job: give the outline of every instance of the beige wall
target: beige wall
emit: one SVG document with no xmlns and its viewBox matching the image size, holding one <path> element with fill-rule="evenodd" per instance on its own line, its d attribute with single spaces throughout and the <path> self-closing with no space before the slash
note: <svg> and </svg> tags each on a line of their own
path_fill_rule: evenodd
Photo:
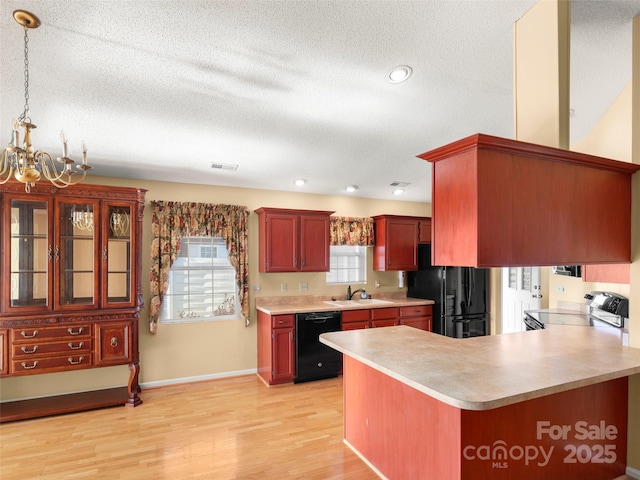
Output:
<svg viewBox="0 0 640 480">
<path fill-rule="evenodd" d="M 139 187 L 147 189 L 143 234 L 143 256 L 142 275 L 145 306 L 140 325 L 141 384 L 162 383 L 252 371 L 256 370 L 256 328 L 255 297 L 281 295 L 345 295 L 346 287 L 325 285 L 325 273 L 262 274 L 258 272 L 258 230 L 257 215 L 252 211 L 261 206 L 323 210 L 331 210 L 341 216 L 371 216 L 381 214 L 396 214 L 418 216 L 431 216 L 431 205 L 423 203 L 366 199 L 343 196 L 330 196 L 186 184 L 91 177 L 86 183 Z M 246 205 L 252 213 L 249 218 L 249 279 L 251 285 L 260 284 L 261 290 L 258 294 L 250 291 L 251 325 L 245 328 L 243 320 L 237 320 L 180 324 L 160 324 L 156 336 L 148 332 L 148 310 L 149 296 L 148 275 L 149 269 L 150 217 L 150 200 L 185 201 Z M 1 379 L 0 399 L 5 400 L 123 385 L 128 377 L 128 368 L 124 366 L 74 372 Z M 372 272 L 372 250 L 370 250 L 366 290 L 372 294 L 399 291 L 397 272 Z M 308 284 L 308 292 L 298 292 L 298 285 L 301 281 Z M 280 293 L 280 283 L 287 283 L 287 293 Z M 376 281 L 381 284 L 376 288 Z"/>
</svg>

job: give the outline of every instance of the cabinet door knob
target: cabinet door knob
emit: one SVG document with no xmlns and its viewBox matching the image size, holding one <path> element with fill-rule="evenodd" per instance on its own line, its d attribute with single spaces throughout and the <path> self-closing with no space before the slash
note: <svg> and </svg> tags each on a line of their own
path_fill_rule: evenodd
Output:
<svg viewBox="0 0 640 480">
<path fill-rule="evenodd" d="M 117 347 L 118 345 L 118 338 L 116 337 L 112 337 L 110 341 L 111 347 Z"/>
</svg>

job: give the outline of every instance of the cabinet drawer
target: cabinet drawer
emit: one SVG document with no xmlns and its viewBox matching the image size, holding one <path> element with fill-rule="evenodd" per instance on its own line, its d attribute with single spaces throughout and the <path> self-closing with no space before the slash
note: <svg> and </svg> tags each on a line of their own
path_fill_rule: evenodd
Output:
<svg viewBox="0 0 640 480">
<path fill-rule="evenodd" d="M 36 374 L 58 371 L 65 371 L 90 367 L 92 363 L 90 354 L 79 355 L 75 354 L 70 355 L 46 357 L 18 360 L 12 360 L 12 373 L 17 375 Z"/>
<path fill-rule="evenodd" d="M 408 326 L 428 331 L 431 331 L 431 324 L 432 316 L 426 317 L 415 317 L 407 318 L 401 322 L 402 324 Z"/>
<path fill-rule="evenodd" d="M 394 326 L 396 325 L 396 319 L 379 319 L 377 320 L 372 320 L 371 325 L 372 328 Z"/>
<path fill-rule="evenodd" d="M 388 308 L 377 308 L 371 310 L 371 320 L 388 319 L 396 319 L 398 316 L 398 309 L 395 307 Z"/>
<path fill-rule="evenodd" d="M 130 362 L 132 357 L 131 347 L 132 339 L 132 333 L 131 322 L 114 322 L 112 323 L 96 324 L 96 336 L 97 348 L 95 361 L 96 365 L 116 365 Z"/>
<path fill-rule="evenodd" d="M 410 306 L 400 307 L 400 317 L 407 317 L 428 316 L 432 316 L 432 309 L 431 305 L 420 305 L 418 306 Z"/>
<path fill-rule="evenodd" d="M 64 340 L 85 337 L 91 338 L 91 328 L 90 324 L 80 324 L 78 325 L 64 325 L 52 327 L 37 327 L 15 328 L 11 330 L 11 336 L 12 342 L 19 343 L 33 343 L 34 341 L 48 340 L 46 339 Z"/>
<path fill-rule="evenodd" d="M 12 345 L 12 358 L 16 359 L 21 358 L 38 357 L 44 355 L 51 355 L 62 354 L 73 355 L 90 354 L 92 344 L 91 339 L 72 339 L 74 340 L 43 343 L 36 343 L 16 344 Z"/>
<path fill-rule="evenodd" d="M 294 320 L 295 316 L 292 314 L 288 314 L 286 315 L 275 315 L 271 317 L 272 321 L 272 328 L 277 328 L 294 327 Z"/>
<path fill-rule="evenodd" d="M 342 324 L 356 321 L 364 321 L 364 320 L 368 321 L 370 318 L 370 309 L 364 310 L 346 310 L 342 311 Z"/>
<path fill-rule="evenodd" d="M 344 323 L 344 321 L 342 325 L 342 330 L 345 331 L 351 330 L 364 329 L 369 328 L 369 322 L 368 320 L 366 321 L 356 321 Z"/>
</svg>

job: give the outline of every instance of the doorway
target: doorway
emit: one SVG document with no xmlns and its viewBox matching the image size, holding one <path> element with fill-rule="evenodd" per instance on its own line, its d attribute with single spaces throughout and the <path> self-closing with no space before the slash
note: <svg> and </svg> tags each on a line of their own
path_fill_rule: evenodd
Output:
<svg viewBox="0 0 640 480">
<path fill-rule="evenodd" d="M 502 273 L 502 333 L 510 333 L 524 331 L 525 327 L 523 322 L 524 310 L 531 310 L 540 309 L 541 299 L 542 298 L 540 276 L 540 267 L 504 267 Z"/>
</svg>

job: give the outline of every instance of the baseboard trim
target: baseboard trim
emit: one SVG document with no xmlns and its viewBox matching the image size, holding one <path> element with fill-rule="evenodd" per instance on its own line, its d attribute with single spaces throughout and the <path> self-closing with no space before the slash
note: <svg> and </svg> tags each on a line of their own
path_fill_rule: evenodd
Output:
<svg viewBox="0 0 640 480">
<path fill-rule="evenodd" d="M 626 475 L 630 476 L 636 479 L 640 479 L 640 469 L 636 469 L 629 466 L 627 466 L 626 471 Z"/>
<path fill-rule="evenodd" d="M 257 373 L 257 369 L 249 369 L 244 370 L 225 372 L 196 376 L 185 377 L 140 383 L 141 389 L 150 388 L 156 388 L 166 386 L 205 381 L 238 376 L 248 375 Z"/>
</svg>

